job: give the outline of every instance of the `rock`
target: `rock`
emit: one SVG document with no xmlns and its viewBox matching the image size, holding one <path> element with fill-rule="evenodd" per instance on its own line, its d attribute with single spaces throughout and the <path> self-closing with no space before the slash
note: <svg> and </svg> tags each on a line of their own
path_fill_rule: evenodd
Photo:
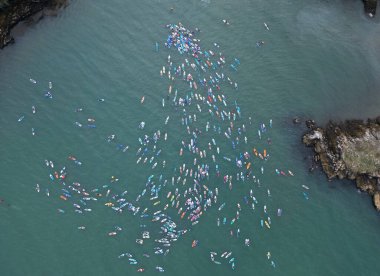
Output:
<svg viewBox="0 0 380 276">
<path fill-rule="evenodd" d="M 316 128 L 315 127 L 315 121 L 313 120 L 306 120 L 305 125 L 306 123 L 307 128 L 312 129 Z"/>
<path fill-rule="evenodd" d="M 295 117 L 294 119 L 293 117 L 293 123 L 296 124 L 300 124 L 301 123 L 301 119 L 299 117 Z"/>
<path fill-rule="evenodd" d="M 69 2 L 69 0 L 14 0 L 12 1 L 2 1 L 2 4 L 0 4 L 0 49 L 9 44 L 14 42 L 14 40 L 10 34 L 12 28 L 22 21 L 30 18 L 29 23 L 35 22 L 43 18 L 44 14 L 44 11 L 61 8 L 66 6 Z M 36 15 L 34 19 L 32 15 Z"/>
<path fill-rule="evenodd" d="M 316 154 L 314 160 L 320 163 L 324 171 L 329 179 L 336 178 L 342 179 L 345 178 L 356 181 L 356 184 L 359 189 L 373 195 L 380 192 L 380 116 L 375 119 L 369 119 L 365 122 L 361 120 L 348 120 L 338 124 L 330 121 L 325 128 L 316 127 L 314 120 L 308 120 L 307 126 L 309 127 L 309 131 L 303 135 L 303 142 L 306 146 L 313 147 Z"/>
<path fill-rule="evenodd" d="M 378 191 L 374 194 L 373 198 L 373 202 L 377 211 L 380 211 L 380 192 Z"/>
<path fill-rule="evenodd" d="M 356 182 L 357 186 L 360 190 L 365 191 L 371 195 L 375 194 L 376 188 L 376 180 L 372 179 L 370 179 L 366 176 L 362 175 L 358 176 L 357 175 Z"/>
<path fill-rule="evenodd" d="M 365 12 L 370 18 L 374 17 L 376 13 L 377 1 L 378 0 L 363 0 L 364 4 L 364 8 Z"/>
</svg>

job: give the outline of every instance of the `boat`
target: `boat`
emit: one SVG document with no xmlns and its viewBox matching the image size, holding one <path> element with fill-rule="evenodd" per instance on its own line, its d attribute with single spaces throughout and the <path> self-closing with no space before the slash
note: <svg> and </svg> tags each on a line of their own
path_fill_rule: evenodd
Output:
<svg viewBox="0 0 380 276">
<path fill-rule="evenodd" d="M 308 186 L 304 185 L 302 185 L 303 188 L 309 190 L 310 188 Z"/>
<path fill-rule="evenodd" d="M 20 118 L 19 116 L 18 122 L 21 122 L 24 118 L 26 116 L 21 116 Z"/>
<path fill-rule="evenodd" d="M 142 103 L 140 104 L 143 104 L 145 99 L 145 96 L 142 97 L 140 102 Z"/>
<path fill-rule="evenodd" d="M 36 84 L 37 82 L 37 81 L 31 78 L 29 79 L 31 83 Z"/>
</svg>

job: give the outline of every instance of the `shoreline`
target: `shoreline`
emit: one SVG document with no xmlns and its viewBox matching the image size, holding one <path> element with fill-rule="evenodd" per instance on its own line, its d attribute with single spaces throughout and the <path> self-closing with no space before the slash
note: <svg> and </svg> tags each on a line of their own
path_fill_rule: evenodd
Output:
<svg viewBox="0 0 380 276">
<path fill-rule="evenodd" d="M 45 16 L 56 16 L 59 10 L 68 6 L 71 0 L 42 0 L 38 2 L 30 0 L 30 1 L 17 0 L 9 1 L 0 1 L 0 50 L 6 46 L 15 42 L 13 35 L 14 28 L 21 22 L 25 22 L 25 26 L 29 26 L 41 20 Z"/>
<path fill-rule="evenodd" d="M 337 123 L 330 121 L 324 128 L 316 126 L 313 120 L 305 121 L 309 131 L 304 134 L 302 140 L 305 145 L 314 149 L 314 163 L 310 169 L 311 171 L 320 165 L 330 181 L 333 178 L 354 180 L 358 189 L 366 192 L 372 196 L 374 207 L 380 212 L 380 116 L 366 121 L 358 120 L 347 120 L 343 122 Z"/>
</svg>

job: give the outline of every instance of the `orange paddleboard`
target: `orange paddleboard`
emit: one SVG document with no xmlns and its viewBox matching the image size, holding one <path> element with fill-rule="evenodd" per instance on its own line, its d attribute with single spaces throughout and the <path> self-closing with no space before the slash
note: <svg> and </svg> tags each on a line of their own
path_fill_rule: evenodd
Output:
<svg viewBox="0 0 380 276">
<path fill-rule="evenodd" d="M 61 199 L 66 201 L 67 199 L 65 196 L 61 195 L 60 196 Z"/>
</svg>

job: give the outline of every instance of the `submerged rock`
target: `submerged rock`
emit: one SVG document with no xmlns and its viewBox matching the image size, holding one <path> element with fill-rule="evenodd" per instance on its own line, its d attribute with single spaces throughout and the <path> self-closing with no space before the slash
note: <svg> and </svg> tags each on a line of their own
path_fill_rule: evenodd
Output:
<svg viewBox="0 0 380 276">
<path fill-rule="evenodd" d="M 293 123 L 296 124 L 300 124 L 301 123 L 301 119 L 298 117 L 294 117 L 293 119 Z"/>
<path fill-rule="evenodd" d="M 380 117 L 373 120 L 370 119 L 366 122 L 359 120 L 349 120 L 342 123 L 334 123 L 330 121 L 324 129 L 313 125 L 310 129 L 312 129 L 303 136 L 303 143 L 308 146 L 313 147 L 316 154 L 315 160 L 319 161 L 324 171 L 330 180 L 336 177 L 340 179 L 345 178 L 356 181 L 356 184 L 359 189 L 368 193 L 373 196 L 373 200 L 376 208 L 380 211 L 380 189 L 378 183 L 380 183 Z"/>
<path fill-rule="evenodd" d="M 11 29 L 20 22 L 26 19 L 33 21 L 37 21 L 41 19 L 44 15 L 54 15 L 54 11 L 60 8 L 67 6 L 70 0 L 9 0 L 7 1 L 0 1 L 0 49 L 10 43 L 14 42 L 14 40 L 10 34 Z M 31 16 L 36 15 L 39 15 L 34 18 Z"/>
</svg>

